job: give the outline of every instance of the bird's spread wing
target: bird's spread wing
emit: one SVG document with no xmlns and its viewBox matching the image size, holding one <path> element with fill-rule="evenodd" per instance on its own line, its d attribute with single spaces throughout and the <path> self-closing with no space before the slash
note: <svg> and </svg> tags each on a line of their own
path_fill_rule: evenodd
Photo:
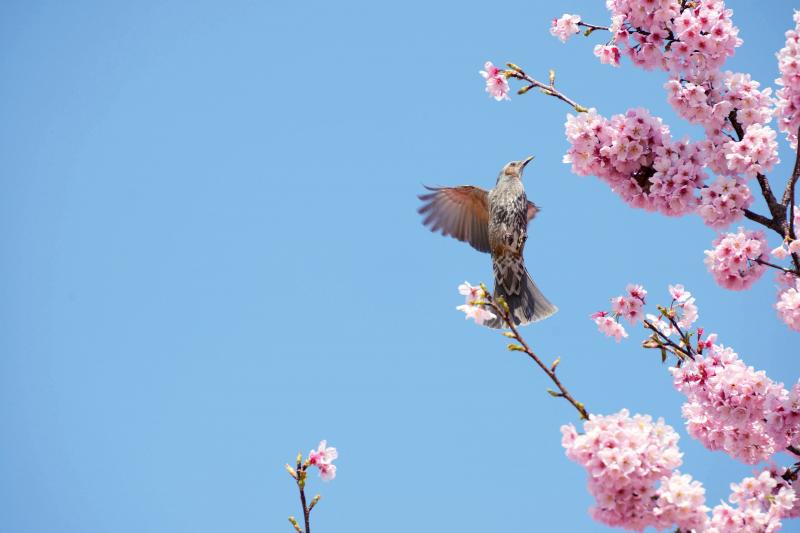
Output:
<svg viewBox="0 0 800 533">
<path fill-rule="evenodd" d="M 536 215 L 539 211 L 540 210 L 538 206 L 536 206 L 533 202 L 529 201 L 527 203 L 527 221 L 530 222 Z"/>
<path fill-rule="evenodd" d="M 423 223 L 429 226 L 432 232 L 440 231 L 444 235 L 449 235 L 461 241 L 466 242 L 479 251 L 484 252 L 490 252 L 488 233 L 489 215 L 487 191 L 478 187 L 471 186 L 447 187 L 425 187 L 432 192 L 418 196 L 424 202 L 418 211 L 425 217 Z"/>
</svg>

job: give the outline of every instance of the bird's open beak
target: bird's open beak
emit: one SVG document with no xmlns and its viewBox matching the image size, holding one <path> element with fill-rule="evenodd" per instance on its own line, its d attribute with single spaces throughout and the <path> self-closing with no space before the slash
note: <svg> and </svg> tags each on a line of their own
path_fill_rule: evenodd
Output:
<svg viewBox="0 0 800 533">
<path fill-rule="evenodd" d="M 534 158 L 534 156 L 529 156 L 528 158 L 524 160 L 521 166 L 522 169 L 524 169 L 528 163 L 530 163 Z"/>
</svg>

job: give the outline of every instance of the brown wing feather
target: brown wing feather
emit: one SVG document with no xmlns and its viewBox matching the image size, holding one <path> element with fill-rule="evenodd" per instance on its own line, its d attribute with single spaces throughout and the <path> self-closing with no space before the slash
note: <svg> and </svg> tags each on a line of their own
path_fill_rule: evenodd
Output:
<svg viewBox="0 0 800 533">
<path fill-rule="evenodd" d="M 540 210 L 538 206 L 529 200 L 527 203 L 527 221 L 530 222 L 536 215 L 539 211 Z"/>
<path fill-rule="evenodd" d="M 487 191 L 478 187 L 471 186 L 447 187 L 426 187 L 431 193 L 420 195 L 423 204 L 417 211 L 424 216 L 423 224 L 428 225 L 433 232 L 439 231 L 444 235 L 453 237 L 461 241 L 466 242 L 479 251 L 490 252 L 488 233 L 489 213 L 488 206 Z"/>
</svg>

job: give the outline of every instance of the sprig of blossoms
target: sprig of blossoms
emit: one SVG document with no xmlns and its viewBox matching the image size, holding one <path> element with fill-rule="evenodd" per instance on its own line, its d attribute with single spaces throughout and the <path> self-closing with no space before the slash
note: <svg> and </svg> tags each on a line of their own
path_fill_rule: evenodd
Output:
<svg viewBox="0 0 800 533">
<path fill-rule="evenodd" d="M 497 316 L 487 309 L 486 306 L 480 303 L 486 297 L 486 293 L 481 286 L 473 286 L 468 282 L 461 284 L 458 288 L 460 294 L 465 296 L 466 303 L 455 308 L 465 313 L 465 319 L 473 319 L 476 324 L 482 325 L 487 321 L 494 319 Z"/>
<path fill-rule="evenodd" d="M 708 532 L 721 533 L 757 533 L 778 531 L 781 527 L 781 518 L 791 516 L 796 499 L 795 491 L 784 483 L 780 483 L 770 471 L 763 471 L 756 477 L 745 477 L 739 484 L 731 484 L 732 492 L 728 500 L 737 507 L 731 506 L 724 502 L 713 509 Z"/>
<path fill-rule="evenodd" d="M 615 297 L 611 299 L 612 312 L 600 311 L 591 315 L 590 317 L 598 327 L 599 331 L 610 337 L 614 337 L 617 342 L 628 335 L 623 326 L 619 322 L 619 318 L 625 318 L 630 324 L 635 324 L 643 319 L 643 315 L 642 311 L 647 291 L 640 285 L 629 284 L 626 288 L 627 294 Z"/>
<path fill-rule="evenodd" d="M 319 444 L 317 449 L 309 452 L 307 457 L 304 461 L 302 453 L 297 454 L 295 466 L 285 465 L 286 470 L 295 481 L 299 490 L 305 528 L 302 528 L 294 516 L 288 516 L 289 521 L 297 533 L 304 533 L 310 531 L 310 520 L 311 512 L 320 500 L 320 494 L 315 495 L 311 501 L 307 503 L 305 491 L 309 467 L 317 467 L 324 482 L 334 479 L 336 474 L 336 466 L 331 463 L 339 456 L 336 448 L 327 446 L 327 440 L 322 440 Z"/>
</svg>

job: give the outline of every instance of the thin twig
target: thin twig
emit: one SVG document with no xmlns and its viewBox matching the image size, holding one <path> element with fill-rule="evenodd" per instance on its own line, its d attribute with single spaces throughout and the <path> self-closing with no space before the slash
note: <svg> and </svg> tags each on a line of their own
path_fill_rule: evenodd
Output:
<svg viewBox="0 0 800 533">
<path fill-rule="evenodd" d="M 590 29 L 593 31 L 597 30 L 601 30 L 610 31 L 610 28 L 607 26 L 593 25 L 595 24 L 586 23 L 582 21 L 580 21 L 576 24 L 579 26 L 585 27 Z"/>
<path fill-rule="evenodd" d="M 520 334 L 505 306 L 499 303 L 485 290 L 485 302 L 499 315 L 511 331 L 512 338 L 519 343 L 518 351 L 522 351 L 528 355 L 542 370 L 551 380 L 560 391 L 554 395 L 565 398 L 578 412 L 581 419 L 588 420 L 589 416 L 588 412 L 584 404 L 575 399 L 557 377 L 554 364 L 550 367 L 544 364 L 540 358 L 535 354 Z"/>
<path fill-rule="evenodd" d="M 526 81 L 530 84 L 517 92 L 523 94 L 533 88 L 538 88 L 546 95 L 555 97 L 571 106 L 578 112 L 585 112 L 589 110 L 556 89 L 552 80 L 550 84 L 543 83 L 533 78 L 526 73 L 519 67 L 512 63 L 507 63 L 511 70 L 506 71 L 507 76 Z"/>
<path fill-rule="evenodd" d="M 645 328 L 652 330 L 655 333 L 662 339 L 664 343 L 683 354 L 685 356 L 691 359 L 695 359 L 690 347 L 689 351 L 675 343 L 672 339 L 662 333 L 653 323 L 648 320 L 643 321 Z"/>
</svg>

